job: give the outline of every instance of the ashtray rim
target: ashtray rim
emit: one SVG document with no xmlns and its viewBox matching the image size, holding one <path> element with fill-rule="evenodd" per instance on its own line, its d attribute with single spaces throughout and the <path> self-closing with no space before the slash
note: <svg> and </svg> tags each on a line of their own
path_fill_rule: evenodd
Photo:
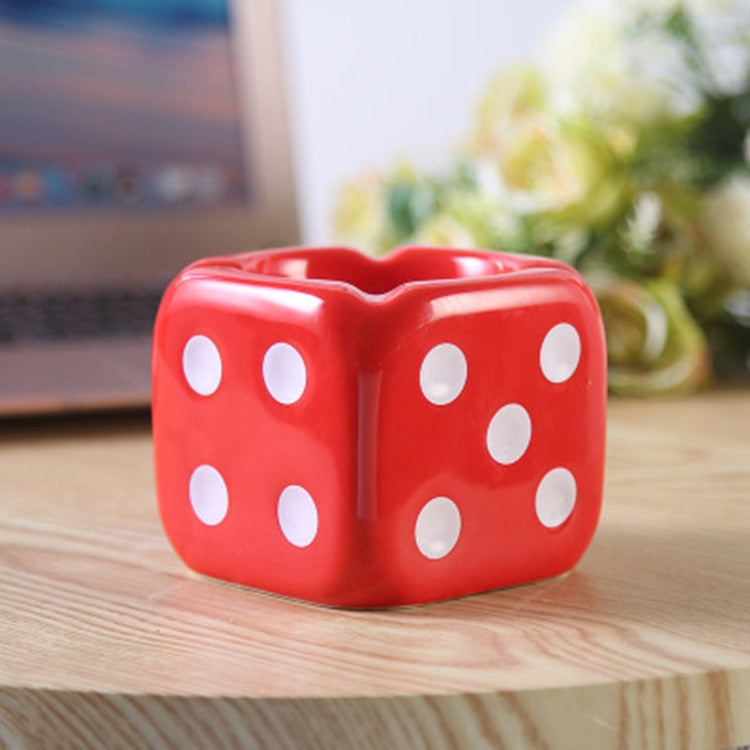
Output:
<svg viewBox="0 0 750 750">
<path fill-rule="evenodd" d="M 480 249 L 463 249 L 441 246 L 407 245 L 397 247 L 382 256 L 373 256 L 346 245 L 300 245 L 203 258 L 188 266 L 181 275 L 193 277 L 207 272 L 213 279 L 296 288 L 301 291 L 332 290 L 351 295 L 369 303 L 383 303 L 419 290 L 475 286 L 479 288 L 496 285 L 506 279 L 528 278 L 528 274 L 561 274 L 579 279 L 579 274 L 573 267 L 558 260 L 541 256 Z M 320 269 L 338 269 L 336 273 L 322 273 Z"/>
</svg>

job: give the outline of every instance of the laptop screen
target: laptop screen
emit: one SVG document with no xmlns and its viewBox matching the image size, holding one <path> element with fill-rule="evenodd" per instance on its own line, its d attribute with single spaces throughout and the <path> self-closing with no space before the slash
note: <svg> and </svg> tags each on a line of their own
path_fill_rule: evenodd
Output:
<svg viewBox="0 0 750 750">
<path fill-rule="evenodd" d="M 193 211 L 197 208 L 242 205 L 249 201 L 249 182 L 231 44 L 228 0 L 0 0 L 0 217 L 115 212 Z"/>
<path fill-rule="evenodd" d="M 283 57 L 275 0 L 0 0 L 0 414 L 147 403 L 149 391 L 150 337 L 153 314 L 165 284 L 186 264 L 198 258 L 296 242 L 297 218 L 283 74 Z"/>
</svg>

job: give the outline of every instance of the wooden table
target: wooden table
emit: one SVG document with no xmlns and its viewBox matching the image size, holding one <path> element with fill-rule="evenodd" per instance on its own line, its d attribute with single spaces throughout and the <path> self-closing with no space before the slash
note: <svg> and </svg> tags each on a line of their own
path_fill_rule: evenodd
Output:
<svg viewBox="0 0 750 750">
<path fill-rule="evenodd" d="M 716 391 L 682 399 L 610 402 L 607 482 L 603 517 L 594 542 L 576 570 L 563 578 L 438 604 L 387 611 L 345 611 L 312 606 L 201 578 L 186 571 L 163 537 L 155 508 L 148 423 L 146 415 L 0 425 L 0 747 L 182 748 L 524 748 L 725 748 L 750 742 L 750 391 Z"/>
</svg>

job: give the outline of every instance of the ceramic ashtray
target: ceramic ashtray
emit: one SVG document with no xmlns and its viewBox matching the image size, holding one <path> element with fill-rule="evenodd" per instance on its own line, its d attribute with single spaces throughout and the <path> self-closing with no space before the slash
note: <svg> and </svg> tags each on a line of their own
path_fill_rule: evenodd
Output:
<svg viewBox="0 0 750 750">
<path fill-rule="evenodd" d="M 370 607 L 428 602 L 554 576 L 570 569 L 581 558 L 595 531 L 601 506 L 605 445 L 606 359 L 602 324 L 596 303 L 580 274 L 560 262 L 526 255 L 408 246 L 377 260 L 345 247 L 271 250 L 200 260 L 180 273 L 165 293 L 156 322 L 153 365 L 153 428 L 158 501 L 165 532 L 186 564 L 200 573 L 264 590 L 325 604 Z"/>
</svg>

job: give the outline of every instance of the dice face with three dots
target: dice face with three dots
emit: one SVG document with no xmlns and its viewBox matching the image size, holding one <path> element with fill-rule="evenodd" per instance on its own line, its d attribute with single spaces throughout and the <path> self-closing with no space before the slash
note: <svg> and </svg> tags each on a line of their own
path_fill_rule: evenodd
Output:
<svg viewBox="0 0 750 750">
<path fill-rule="evenodd" d="M 203 261 L 185 270 L 168 289 L 157 320 L 154 354 L 154 435 L 159 508 L 167 534 L 186 563 L 201 573 L 300 598 L 337 605 L 380 606 L 431 601 L 552 576 L 570 569 L 585 551 L 598 521 L 603 479 L 606 384 L 603 333 L 595 301 L 578 275 L 560 263 L 524 256 L 427 248 L 405 248 L 378 262 L 344 248 L 271 251 Z"/>
</svg>

